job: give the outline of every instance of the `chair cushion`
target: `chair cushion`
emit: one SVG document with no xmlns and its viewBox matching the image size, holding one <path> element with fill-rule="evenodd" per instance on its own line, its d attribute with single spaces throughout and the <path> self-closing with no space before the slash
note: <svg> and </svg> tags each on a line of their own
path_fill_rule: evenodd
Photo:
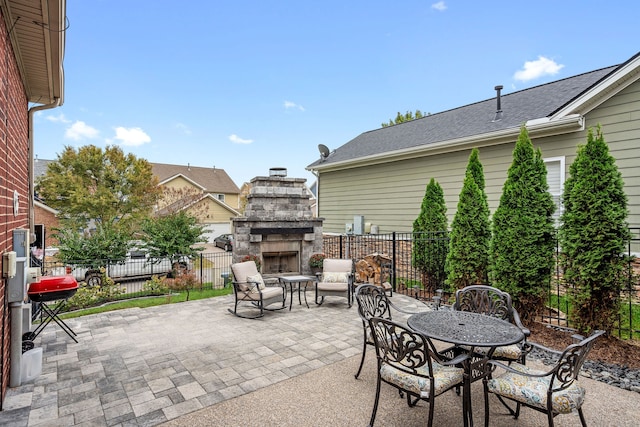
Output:
<svg viewBox="0 0 640 427">
<path fill-rule="evenodd" d="M 428 398 L 430 394 L 430 382 L 428 377 L 429 373 L 427 364 L 417 369 L 418 372 L 425 377 L 410 374 L 392 366 L 384 362 L 380 369 L 380 374 L 382 379 L 399 387 L 423 398 Z M 433 395 L 438 395 L 455 385 L 463 382 L 463 369 L 452 366 L 445 366 L 432 361 L 434 384 Z"/>
<path fill-rule="evenodd" d="M 262 294 L 263 301 L 271 299 L 278 298 L 278 301 L 282 301 L 283 293 L 283 288 L 279 287 L 267 287 L 260 292 L 256 291 L 249 292 L 245 294 L 238 294 L 239 300 L 246 301 L 260 301 L 260 294 Z"/>
<path fill-rule="evenodd" d="M 322 282 L 327 283 L 348 283 L 349 277 L 348 273 L 334 272 L 327 272 L 322 274 Z"/>
<path fill-rule="evenodd" d="M 323 261 L 323 272 L 340 272 L 351 273 L 353 268 L 353 261 L 350 259 L 335 259 L 325 258 Z"/>
<path fill-rule="evenodd" d="M 246 278 L 246 282 L 251 283 L 257 283 L 258 286 L 251 289 L 251 292 L 258 292 L 258 288 L 259 290 L 263 290 L 267 287 L 266 286 L 262 277 L 260 273 L 256 273 L 258 274 L 247 276 Z"/>
<path fill-rule="evenodd" d="M 317 289 L 318 291 L 341 292 L 347 292 L 348 288 L 348 283 L 344 282 L 345 283 L 341 283 L 321 282 L 317 284 Z"/>
<path fill-rule="evenodd" d="M 247 277 L 259 274 L 257 267 L 254 261 L 247 261 L 245 262 L 235 263 L 231 265 L 232 273 L 233 271 L 234 281 L 238 284 L 238 288 L 242 291 L 247 291 L 254 286 L 247 283 Z"/>
<path fill-rule="evenodd" d="M 530 377 L 507 371 L 499 376 L 491 379 L 487 383 L 489 391 L 502 396 L 521 402 L 525 404 L 543 409 L 547 408 L 547 393 L 549 385 L 552 376 L 540 377 Z M 566 389 L 552 393 L 552 407 L 554 412 L 565 414 L 577 409 L 581 407 L 584 401 L 585 393 L 585 389 L 575 382 Z M 513 362 L 510 366 L 517 371 L 525 373 L 540 374 L 545 372 L 532 369 L 526 366 Z"/>
<path fill-rule="evenodd" d="M 512 344 L 512 345 L 497 347 L 493 353 L 492 358 L 498 359 L 509 360 L 519 360 L 522 354 L 521 347 L 517 344 Z M 486 355 L 490 347 L 475 347 L 474 352 L 482 355 Z M 470 347 L 466 346 L 462 346 L 468 350 Z"/>
</svg>

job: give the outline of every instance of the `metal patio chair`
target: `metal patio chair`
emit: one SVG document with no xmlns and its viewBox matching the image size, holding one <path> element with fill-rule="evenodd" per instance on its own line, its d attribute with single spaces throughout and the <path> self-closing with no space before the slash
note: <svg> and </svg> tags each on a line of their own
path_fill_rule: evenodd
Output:
<svg viewBox="0 0 640 427">
<path fill-rule="evenodd" d="M 382 381 L 396 388 L 401 392 L 406 393 L 407 404 L 411 407 L 415 406 L 418 400 L 424 400 L 429 403 L 428 426 L 432 426 L 434 411 L 435 397 L 453 388 L 464 384 L 464 369 L 456 366 L 462 362 L 462 356 L 455 360 L 447 361 L 442 360 L 431 340 L 419 333 L 415 332 L 400 324 L 387 319 L 372 317 L 369 322 L 375 344 L 378 365 L 377 374 L 376 394 L 369 427 L 373 426 L 377 411 Z"/>
<path fill-rule="evenodd" d="M 316 285 L 315 300 L 316 304 L 321 305 L 324 301 L 324 297 L 329 296 L 342 297 L 347 299 L 349 309 L 352 304 L 352 292 L 354 276 L 353 272 L 354 270 L 352 259 L 335 259 L 325 258 L 323 261 L 323 271 L 318 276 L 318 281 Z"/>
<path fill-rule="evenodd" d="M 527 338 L 530 334 L 530 330 L 523 325 L 517 310 L 513 307 L 511 297 L 508 293 L 494 287 L 483 285 L 470 285 L 456 291 L 455 302 L 452 307 L 453 310 L 473 312 L 495 317 L 502 319 L 514 324 L 521 329 L 525 336 L 524 342 L 508 346 L 498 347 L 493 352 L 492 359 L 500 360 L 510 362 L 515 361 L 525 364 L 527 355 L 531 350 L 531 345 L 527 342 Z M 476 347 L 475 351 L 484 357 L 491 348 L 481 347 Z"/>
<path fill-rule="evenodd" d="M 571 413 L 573 410 L 578 412 L 582 426 L 587 427 L 582 408 L 585 396 L 585 390 L 578 382 L 577 378 L 583 364 L 595 341 L 605 331 L 597 330 L 585 339 L 579 335 L 580 342 L 568 346 L 562 353 L 534 344 L 544 350 L 560 356 L 557 362 L 549 371 L 535 370 L 515 362 L 508 365 L 491 360 L 487 363 L 487 375 L 483 378 L 485 405 L 485 426 L 489 427 L 489 394 L 493 393 L 517 420 L 522 405 L 547 414 L 549 427 L 553 427 L 555 415 Z M 494 377 L 496 367 L 502 368 L 506 372 Z M 515 409 L 509 406 L 505 400 L 516 403 Z"/>
<path fill-rule="evenodd" d="M 285 288 L 278 282 L 269 283 L 268 287 L 258 270 L 254 261 L 245 261 L 247 262 L 235 263 L 231 265 L 233 276 L 232 282 L 233 286 L 235 301 L 233 310 L 229 309 L 227 310 L 238 317 L 249 318 L 257 318 L 263 316 L 265 310 L 277 310 L 285 308 L 286 293 Z M 238 313 L 238 305 L 244 302 L 259 310 L 258 314 L 254 316 L 249 316 Z M 275 309 L 267 309 L 267 307 L 278 302 L 281 306 Z"/>
<path fill-rule="evenodd" d="M 362 321 L 363 329 L 363 348 L 361 361 L 355 377 L 357 379 L 361 372 L 366 355 L 367 346 L 375 346 L 374 340 L 369 325 L 369 319 L 376 317 L 392 320 L 392 309 L 400 313 L 409 314 L 415 314 L 415 312 L 409 312 L 398 307 L 391 302 L 384 288 L 374 284 L 362 284 L 357 287 L 355 291 L 355 297 L 358 307 L 358 313 Z M 425 304 L 425 309 L 430 308 Z"/>
</svg>

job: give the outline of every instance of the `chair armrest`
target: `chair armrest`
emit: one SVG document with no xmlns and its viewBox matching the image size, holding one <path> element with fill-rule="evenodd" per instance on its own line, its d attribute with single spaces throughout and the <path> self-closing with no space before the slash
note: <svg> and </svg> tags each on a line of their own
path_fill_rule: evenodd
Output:
<svg viewBox="0 0 640 427">
<path fill-rule="evenodd" d="M 551 370 L 539 373 L 523 372 L 515 369 L 509 365 L 500 362 L 492 359 L 491 359 L 486 362 L 487 367 L 487 371 L 491 370 L 492 372 L 497 366 L 509 372 L 528 377 L 536 377 L 540 378 L 548 376 L 554 374 L 556 369 L 555 365 Z"/>
<path fill-rule="evenodd" d="M 518 311 L 514 308 L 513 309 L 513 319 L 516 326 L 521 329 L 524 335 L 525 335 L 525 339 L 530 336 L 530 330 L 523 325 L 520 318 Z"/>
<path fill-rule="evenodd" d="M 553 355 L 558 356 L 558 357 L 562 355 L 562 351 L 559 351 L 534 342 L 528 342 L 528 344 L 535 348 L 536 348 L 545 352 L 551 353 Z"/>
<path fill-rule="evenodd" d="M 452 359 L 448 360 L 446 360 L 439 362 L 443 365 L 448 366 L 456 366 L 460 365 L 465 361 L 469 359 L 470 357 L 467 353 L 462 353 Z"/>
<path fill-rule="evenodd" d="M 276 278 L 270 278 L 264 279 L 263 277 L 263 279 L 265 286 L 269 287 L 273 287 L 277 286 L 281 287 L 283 286 L 281 282 Z"/>
<path fill-rule="evenodd" d="M 232 283 L 235 289 L 240 292 L 247 293 L 252 291 L 259 286 L 257 282 L 249 281 L 244 282 L 232 281 Z M 246 289 L 242 289 L 240 285 L 245 285 Z"/>
</svg>

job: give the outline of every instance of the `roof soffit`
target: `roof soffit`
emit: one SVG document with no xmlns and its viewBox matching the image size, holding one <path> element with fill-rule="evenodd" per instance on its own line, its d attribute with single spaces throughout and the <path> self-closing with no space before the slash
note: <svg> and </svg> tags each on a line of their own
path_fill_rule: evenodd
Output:
<svg viewBox="0 0 640 427">
<path fill-rule="evenodd" d="M 66 0 L 0 0 L 0 7 L 5 20 L 11 42 L 29 102 L 39 104 L 50 104 L 56 102 L 62 106 L 64 91 L 64 76 L 63 65 L 66 25 Z"/>
</svg>

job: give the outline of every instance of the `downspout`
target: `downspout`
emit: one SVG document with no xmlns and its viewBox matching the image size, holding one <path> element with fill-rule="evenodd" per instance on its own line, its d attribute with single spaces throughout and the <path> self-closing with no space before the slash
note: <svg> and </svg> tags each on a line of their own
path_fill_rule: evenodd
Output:
<svg viewBox="0 0 640 427">
<path fill-rule="evenodd" d="M 311 173 L 316 177 L 316 208 L 315 206 L 316 214 L 316 218 L 320 217 L 319 216 L 319 205 L 320 189 L 319 172 L 316 170 L 311 169 Z"/>
<path fill-rule="evenodd" d="M 54 102 L 47 104 L 34 106 L 28 110 L 28 148 L 29 160 L 28 169 L 29 191 L 29 198 L 28 196 L 29 206 L 28 210 L 29 214 L 29 218 L 30 242 L 35 241 L 35 224 L 34 201 L 35 198 L 34 193 L 35 188 L 34 179 L 34 143 L 33 120 L 35 113 L 39 111 L 55 108 L 59 106 L 60 98 L 54 98 Z"/>
<path fill-rule="evenodd" d="M 10 343 L 10 366 L 9 387 L 17 387 L 21 385 L 22 338 L 23 332 L 23 302 L 11 302 L 9 305 L 11 322 Z M 54 102 L 50 104 L 34 106 L 28 112 L 28 149 L 29 163 L 28 167 L 29 195 L 28 199 L 29 203 L 28 213 L 29 217 L 29 230 L 30 232 L 29 241 L 35 241 L 34 188 L 34 155 L 33 132 L 33 118 L 35 113 L 42 110 L 54 108 L 59 105 L 59 98 L 55 98 Z M 30 257 L 29 246 L 26 249 L 27 265 L 30 266 Z"/>
</svg>

